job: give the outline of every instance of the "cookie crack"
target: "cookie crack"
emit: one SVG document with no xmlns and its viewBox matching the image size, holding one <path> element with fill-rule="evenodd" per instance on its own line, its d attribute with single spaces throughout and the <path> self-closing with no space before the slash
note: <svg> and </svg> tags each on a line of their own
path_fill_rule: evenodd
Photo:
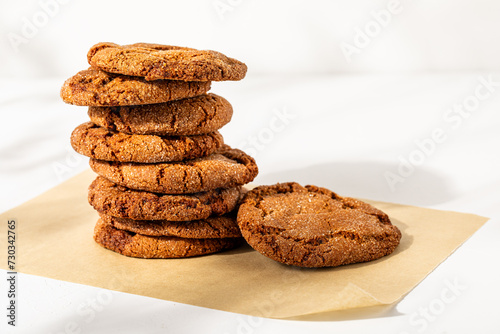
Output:
<svg viewBox="0 0 500 334">
<path fill-rule="evenodd" d="M 196 172 L 198 176 L 200 188 L 203 189 L 204 187 L 204 181 L 203 172 L 201 168 L 197 166 L 192 166 L 195 167 Z"/>
<path fill-rule="evenodd" d="M 176 113 L 174 113 L 169 116 L 171 116 L 169 120 L 169 126 L 172 131 L 176 131 L 177 129 L 177 127 L 178 117 Z"/>
<path fill-rule="evenodd" d="M 211 237 L 218 238 L 220 238 L 222 234 L 222 232 L 219 226 L 215 223 L 210 220 L 206 220 L 205 222 L 209 229 L 210 229 L 211 233 L 210 232 Z"/>
<path fill-rule="evenodd" d="M 189 176 L 188 173 L 187 169 L 183 169 L 182 183 L 184 191 L 185 192 L 187 191 L 188 187 L 188 183 L 187 181 Z"/>
<path fill-rule="evenodd" d="M 118 164 L 114 164 L 117 166 L 116 170 L 121 183 L 123 183 L 125 179 L 122 167 L 123 167 L 123 166 L 117 163 Z"/>
<path fill-rule="evenodd" d="M 104 143 L 113 160 L 120 160 L 120 159 L 117 155 L 117 151 L 116 153 L 117 148 L 121 147 L 122 143 L 127 139 L 125 138 L 121 138 L 117 140 L 114 144 L 110 143 L 111 138 L 113 137 L 113 133 L 111 132 L 107 132 L 104 137 Z"/>
<path fill-rule="evenodd" d="M 342 209 L 349 210 L 354 210 L 358 209 L 359 210 L 364 214 L 375 217 L 378 221 L 384 225 L 390 224 L 390 220 L 387 215 L 374 212 L 367 212 L 361 209 L 362 208 L 353 204 L 346 203 L 344 199 L 340 197 L 339 199 L 341 200 L 342 204 Z"/>
<path fill-rule="evenodd" d="M 299 243 L 312 246 L 317 246 L 326 243 L 330 240 L 335 238 L 340 237 L 347 240 L 355 241 L 359 243 L 364 243 L 370 240 L 368 239 L 383 240 L 387 238 L 388 232 L 382 236 L 378 236 L 362 237 L 358 234 L 353 232 L 345 231 L 339 231 L 331 233 L 326 234 L 321 236 L 315 236 L 311 238 L 305 239 L 303 237 L 287 235 L 284 233 L 288 229 L 274 226 L 262 225 L 260 226 L 255 226 L 258 233 L 266 235 L 279 235 L 281 238 L 292 241 L 295 243 Z"/>
<path fill-rule="evenodd" d="M 200 110 L 201 110 L 203 114 L 203 118 L 198 124 L 198 126 L 203 127 L 205 127 L 211 120 L 212 122 L 213 117 L 207 109 L 205 105 L 201 104 L 200 106 Z"/>
<path fill-rule="evenodd" d="M 116 124 L 119 123 L 122 132 L 126 132 L 131 133 L 133 132 L 131 128 L 131 126 L 127 120 L 126 114 L 122 112 L 122 108 L 118 107 L 114 107 L 110 110 L 115 110 L 114 114 L 118 120 L 119 121 L 115 121 L 112 119 L 109 123 L 111 126 L 111 130 L 117 131 L 117 127 Z"/>
<path fill-rule="evenodd" d="M 160 168 L 159 167 L 158 172 L 156 175 L 156 183 L 160 188 L 163 182 L 163 179 L 165 175 L 165 170 L 164 168 Z"/>
</svg>

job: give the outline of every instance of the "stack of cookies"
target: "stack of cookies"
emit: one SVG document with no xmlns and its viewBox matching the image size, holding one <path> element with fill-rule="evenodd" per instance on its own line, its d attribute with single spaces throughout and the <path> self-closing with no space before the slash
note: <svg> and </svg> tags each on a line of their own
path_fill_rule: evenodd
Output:
<svg viewBox="0 0 500 334">
<path fill-rule="evenodd" d="M 127 256 L 147 258 L 177 258 L 207 254 L 235 247 L 242 239 L 236 220 L 236 210 L 242 193 L 242 186 L 255 178 L 258 170 L 254 160 L 243 152 L 225 145 L 219 129 L 231 120 L 233 110 L 228 101 L 217 95 L 208 93 L 212 81 L 241 80 L 246 74 L 246 65 L 215 51 L 202 51 L 188 48 L 142 43 L 122 46 L 111 43 L 99 43 L 91 48 L 88 54 L 90 68 L 78 73 L 66 81 L 61 90 L 61 97 L 67 103 L 88 107 L 89 122 L 80 125 L 72 132 L 71 143 L 76 151 L 90 158 L 90 166 L 98 175 L 89 188 L 89 202 L 99 213 L 100 217 L 94 229 L 94 239 L 99 245 Z"/>
</svg>

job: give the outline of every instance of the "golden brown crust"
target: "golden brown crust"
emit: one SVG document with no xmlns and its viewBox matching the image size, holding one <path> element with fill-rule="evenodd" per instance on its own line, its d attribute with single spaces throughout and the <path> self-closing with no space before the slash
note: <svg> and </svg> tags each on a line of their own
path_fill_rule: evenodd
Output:
<svg viewBox="0 0 500 334">
<path fill-rule="evenodd" d="M 181 47 L 146 43 L 139 43 L 128 45 L 118 45 L 114 43 L 99 43 L 90 48 L 87 56 L 89 64 L 104 71 L 132 76 L 140 76 L 148 80 L 157 80 L 162 79 L 192 81 L 213 81 L 240 80 L 244 78 L 247 68 L 245 64 L 235 59 L 230 58 L 219 52 L 208 50 L 199 50 Z"/>
<path fill-rule="evenodd" d="M 242 238 L 223 238 L 201 239 L 160 236 L 147 236 L 117 229 L 99 219 L 94 228 L 94 240 L 103 247 L 126 256 L 142 258 L 183 258 L 209 254 L 234 248 L 241 243 Z"/>
<path fill-rule="evenodd" d="M 140 220 L 159 220 L 184 221 L 205 219 L 214 215 L 222 215 L 235 209 L 239 201 L 241 192 L 241 187 L 237 187 L 225 189 L 217 189 L 212 191 L 187 195 L 166 195 L 128 189 L 117 185 L 110 181 L 101 177 L 97 177 L 89 187 L 88 200 L 95 210 L 102 212 L 110 216 Z"/>
<path fill-rule="evenodd" d="M 93 68 L 81 71 L 72 77 L 66 80 L 61 89 L 60 95 L 64 102 L 71 104 L 82 106 L 119 106 L 161 103 L 184 98 L 197 96 L 209 92 L 211 82 L 195 82 L 167 80 L 160 80 L 149 82 L 140 77 L 135 77 L 109 73 Z"/>
<path fill-rule="evenodd" d="M 110 131 L 100 127 L 91 122 L 87 122 L 80 125 L 74 130 L 71 136 L 71 146 L 80 154 L 96 159 L 110 161 L 150 163 L 181 161 L 187 159 L 192 159 L 210 155 L 223 145 L 223 137 L 217 132 L 202 135 L 186 136 L 178 136 L 162 137 L 154 135 L 131 135 L 123 133 Z"/>
<path fill-rule="evenodd" d="M 238 213 L 237 221 L 243 236 L 251 246 L 262 254 L 277 261 L 287 264 L 305 267 L 330 267 L 353 263 L 370 261 L 392 253 L 399 243 L 401 236 L 399 229 L 391 223 L 389 217 L 381 211 L 366 203 L 355 199 L 341 197 L 327 189 L 314 186 L 303 186 L 292 182 L 267 186 L 260 186 L 247 193 L 241 203 Z"/>
<path fill-rule="evenodd" d="M 221 216 L 214 216 L 200 220 L 184 221 L 180 222 L 163 220 L 136 220 L 125 218 L 119 218 L 110 216 L 103 213 L 99 213 L 102 220 L 106 223 L 118 229 L 149 236 L 174 236 L 184 238 L 193 238 L 197 239 L 206 238 L 232 238 L 241 237 L 241 233 L 236 222 L 235 211 Z"/>
<path fill-rule="evenodd" d="M 252 181 L 258 173 L 258 169 L 254 159 L 247 155 L 243 151 L 224 145 L 218 152 L 209 156 L 180 162 L 149 164 L 109 162 L 100 160 L 91 159 L 89 163 L 93 171 L 113 182 L 128 188 L 153 192 L 169 194 L 182 194 L 202 192 L 218 188 L 228 188 L 245 184 Z"/>
<path fill-rule="evenodd" d="M 193 135 L 204 134 L 216 131 L 228 123 L 231 119 L 233 112 L 231 104 L 225 99 L 215 94 L 210 93 L 194 97 L 163 103 L 133 106 L 111 107 L 89 107 L 88 114 L 92 122 L 96 123 L 100 126 L 112 130 L 132 134 L 173 135 Z"/>
</svg>

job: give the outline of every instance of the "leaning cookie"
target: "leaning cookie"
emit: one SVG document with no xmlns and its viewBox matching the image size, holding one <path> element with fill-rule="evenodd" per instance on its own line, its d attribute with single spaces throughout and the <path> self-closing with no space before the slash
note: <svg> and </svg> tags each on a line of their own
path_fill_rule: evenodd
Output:
<svg viewBox="0 0 500 334">
<path fill-rule="evenodd" d="M 225 189 L 218 189 L 207 192 L 199 193 L 188 195 L 166 195 L 128 189 L 117 185 L 112 182 L 101 177 L 97 177 L 89 187 L 88 196 L 88 200 L 94 209 L 98 211 L 114 217 L 127 218 L 138 220 L 156 220 L 185 221 L 205 219 L 211 216 L 225 214 L 234 210 L 239 201 L 241 193 L 241 187 L 237 187 Z"/>
<path fill-rule="evenodd" d="M 99 219 L 94 228 L 94 239 L 99 245 L 125 256 L 141 258 L 183 258 L 210 254 L 224 250 L 231 249 L 241 244 L 242 238 L 223 238 L 199 239 L 172 237 L 160 236 L 161 237 L 147 236 L 117 229 Z"/>
<path fill-rule="evenodd" d="M 64 102 L 71 104 L 82 106 L 119 106 L 161 103 L 183 98 L 192 97 L 206 93 L 210 88 L 211 82 L 194 82 L 167 80 L 160 80 L 149 82 L 140 77 L 134 77 L 109 73 L 93 68 L 78 72 L 78 73 L 65 81 L 61 89 L 60 95 Z"/>
<path fill-rule="evenodd" d="M 371 261 L 392 253 L 399 243 L 401 236 L 399 229 L 391 223 L 389 217 L 381 211 L 366 203 L 352 198 L 342 197 L 327 189 L 314 186 L 303 187 L 296 183 L 284 183 L 271 186 L 257 187 L 246 194 L 239 208 L 237 219 L 242 234 L 250 246 L 262 254 L 281 263 L 304 267 L 331 267 L 353 263 Z"/>
<path fill-rule="evenodd" d="M 241 237 L 241 233 L 236 222 L 236 216 L 234 212 L 220 216 L 212 216 L 205 219 L 179 222 L 178 221 L 156 220 L 136 220 L 125 218 L 112 217 L 101 212 L 100 217 L 104 222 L 118 229 L 149 236 L 172 236 L 184 238 L 204 239 L 205 238 L 234 238 Z"/>
<path fill-rule="evenodd" d="M 233 112 L 231 104 L 225 99 L 215 94 L 210 93 L 194 97 L 163 103 L 132 106 L 112 107 L 89 107 L 88 114 L 92 122 L 102 127 L 112 130 L 130 134 L 175 135 L 195 135 L 213 132 L 221 128 L 231 120 Z"/>
<path fill-rule="evenodd" d="M 80 154 L 96 159 L 110 161 L 152 163 L 179 161 L 197 158 L 209 155 L 213 153 L 223 145 L 223 137 L 217 132 L 202 135 L 186 136 L 176 136 L 162 137 L 154 135 L 131 135 L 123 133 L 111 131 L 100 127 L 91 122 L 87 122 L 78 126 L 73 132 L 71 136 L 71 146 Z"/>
<path fill-rule="evenodd" d="M 208 50 L 199 50 L 182 47 L 144 43 L 139 43 L 128 45 L 119 45 L 112 43 L 99 43 L 91 47 L 87 56 L 89 64 L 104 71 L 133 76 L 140 76 L 148 80 L 168 79 L 173 80 L 196 81 L 213 81 L 240 80 L 244 78 L 248 67 L 237 59 L 230 58 L 219 52 Z"/>
<path fill-rule="evenodd" d="M 246 184 L 252 181 L 258 175 L 258 168 L 254 159 L 247 155 L 243 151 L 224 145 L 216 153 L 202 158 L 178 162 L 151 164 L 127 163 L 112 162 L 100 160 L 90 159 L 90 166 L 94 172 L 111 181 L 127 188 L 152 192 L 170 194 L 183 194 L 203 192 L 219 188 L 229 188 Z"/>
</svg>

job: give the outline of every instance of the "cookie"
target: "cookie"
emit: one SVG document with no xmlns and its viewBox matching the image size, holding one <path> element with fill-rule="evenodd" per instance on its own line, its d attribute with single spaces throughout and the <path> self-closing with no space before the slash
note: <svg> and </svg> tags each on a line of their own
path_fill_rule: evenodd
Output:
<svg viewBox="0 0 500 334">
<path fill-rule="evenodd" d="M 248 67 L 237 59 L 230 58 L 219 52 L 208 50 L 199 50 L 181 47 L 146 43 L 139 43 L 128 45 L 119 45 L 112 43 L 99 43 L 91 47 L 87 55 L 89 64 L 104 71 L 133 76 L 140 76 L 148 80 L 155 80 L 162 79 L 192 81 L 213 81 L 240 80 L 244 78 Z"/>
<path fill-rule="evenodd" d="M 88 114 L 92 122 L 102 127 L 112 130 L 130 134 L 173 135 L 193 135 L 204 134 L 216 131 L 228 123 L 231 119 L 233 112 L 231 104 L 225 99 L 217 95 L 210 93 L 194 97 L 163 103 L 134 106 L 110 107 L 89 107 Z"/>
<path fill-rule="evenodd" d="M 89 163 L 93 171 L 117 184 L 128 188 L 153 192 L 171 194 L 183 194 L 203 192 L 219 188 L 228 188 L 245 184 L 252 181 L 258 173 L 258 169 L 254 159 L 237 149 L 232 149 L 224 144 L 221 149 L 212 155 L 196 159 L 179 162 L 151 164 L 113 162 L 91 159 Z"/>
<path fill-rule="evenodd" d="M 94 209 L 98 211 L 114 217 L 127 218 L 138 220 L 158 220 L 185 221 L 205 219 L 211 216 L 225 214 L 235 209 L 239 201 L 241 192 L 241 187 L 237 187 L 225 189 L 218 189 L 207 192 L 199 193 L 188 195 L 166 195 L 128 189 L 117 185 L 112 182 L 101 177 L 97 177 L 89 187 L 88 200 Z"/>
<path fill-rule="evenodd" d="M 172 237 L 160 236 L 161 237 L 147 236 L 117 229 L 99 219 L 94 228 L 94 240 L 103 247 L 126 256 L 142 258 L 183 258 L 209 254 L 234 248 L 241 243 L 242 238 L 226 238 L 196 239 Z"/>
<path fill-rule="evenodd" d="M 202 135 L 186 136 L 176 136 L 162 137 L 154 135 L 133 135 L 111 131 L 100 127 L 91 122 L 87 122 L 77 127 L 73 132 L 71 136 L 71 144 L 75 151 L 83 155 L 100 160 L 127 162 L 154 163 L 162 162 L 179 161 L 201 157 L 209 155 L 213 153 L 223 145 L 223 137 L 217 132 Z"/>
<path fill-rule="evenodd" d="M 124 218 L 120 218 L 109 216 L 103 213 L 100 213 L 101 220 L 110 225 L 118 229 L 149 236 L 172 236 L 184 238 L 204 239 L 205 238 L 233 238 L 242 237 L 236 221 L 236 217 L 235 213 L 231 213 L 221 216 L 213 216 L 205 219 L 179 222 L 163 220 L 136 220 Z"/>
<path fill-rule="evenodd" d="M 260 186 L 248 192 L 241 203 L 237 216 L 237 221 L 243 236 L 251 247 L 267 257 L 285 264 L 306 267 L 331 267 L 353 263 L 371 261 L 392 253 L 399 243 L 401 236 L 399 229 L 391 223 L 389 217 L 381 211 L 366 203 L 352 198 L 342 197 L 327 189 L 314 186 L 302 186 L 296 183 L 285 183 L 269 186 Z"/>
<path fill-rule="evenodd" d="M 211 82 L 195 82 L 164 80 L 160 80 L 149 82 L 140 77 L 134 77 L 108 73 L 99 70 L 94 68 L 89 68 L 78 73 L 65 81 L 61 89 L 60 95 L 64 102 L 71 104 L 82 106 L 116 106 L 135 105 L 161 103 L 173 100 L 196 96 L 207 92 L 210 88 Z"/>
</svg>

